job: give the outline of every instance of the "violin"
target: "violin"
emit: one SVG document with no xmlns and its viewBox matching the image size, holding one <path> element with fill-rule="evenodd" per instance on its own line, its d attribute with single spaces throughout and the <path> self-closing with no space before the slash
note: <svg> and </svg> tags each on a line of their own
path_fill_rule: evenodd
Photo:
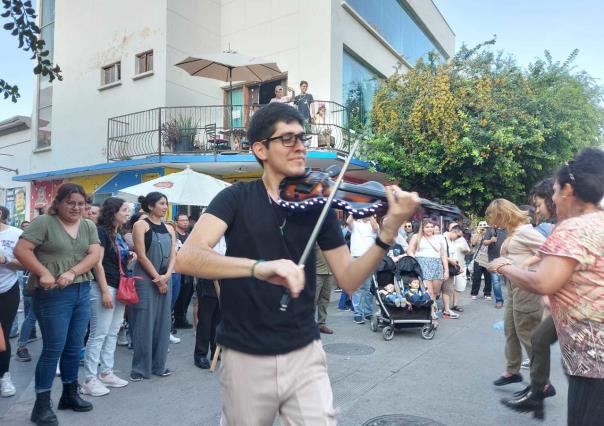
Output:
<svg viewBox="0 0 604 426">
<path fill-rule="evenodd" d="M 280 207 L 292 212 L 301 212 L 319 209 L 324 206 L 335 185 L 333 178 L 340 173 L 340 167 L 332 166 L 324 171 L 315 171 L 307 168 L 304 175 L 297 177 L 287 177 L 280 183 Z M 357 219 L 385 213 L 387 206 L 386 188 L 380 183 L 373 180 L 362 184 L 341 183 L 330 206 L 341 210 Z M 461 214 L 458 208 L 451 206 L 444 206 L 425 199 L 421 199 L 421 205 L 428 214 L 433 213 L 452 215 L 457 216 Z"/>
</svg>

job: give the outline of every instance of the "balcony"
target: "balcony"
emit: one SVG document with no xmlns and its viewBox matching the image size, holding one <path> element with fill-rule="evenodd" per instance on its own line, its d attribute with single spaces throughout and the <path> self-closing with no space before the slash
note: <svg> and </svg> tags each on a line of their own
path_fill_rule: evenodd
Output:
<svg viewBox="0 0 604 426">
<path fill-rule="evenodd" d="M 178 154 L 226 154 L 249 153 L 250 144 L 246 137 L 247 127 L 254 112 L 263 105 L 220 105 L 215 106 L 163 107 L 132 113 L 108 119 L 107 148 L 107 162 L 154 156 Z M 335 102 L 323 101 L 315 101 L 314 106 L 317 111 L 321 103 L 326 107 L 325 115 L 313 124 L 309 123 L 305 125 L 305 131 L 312 135 L 309 150 L 327 150 L 348 153 L 350 145 L 348 127 L 348 113 L 345 107 Z"/>
</svg>

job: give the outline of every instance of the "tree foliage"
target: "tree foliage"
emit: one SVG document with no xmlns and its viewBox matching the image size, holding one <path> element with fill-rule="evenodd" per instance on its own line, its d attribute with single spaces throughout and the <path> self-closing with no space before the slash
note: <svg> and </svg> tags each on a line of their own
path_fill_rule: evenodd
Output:
<svg viewBox="0 0 604 426">
<path fill-rule="evenodd" d="M 470 48 L 463 46 L 449 63 L 442 63 L 433 55 L 426 61 L 419 60 L 414 68 L 405 73 L 398 73 L 385 80 L 374 99 L 371 115 L 372 136 L 364 150 L 367 160 L 374 162 L 394 180 L 398 180 L 404 188 L 413 189 L 428 197 L 455 204 L 470 212 L 481 212 L 492 198 L 503 197 L 516 201 L 524 199 L 527 191 L 536 181 L 548 175 L 581 148 L 602 143 L 604 126 L 603 92 L 586 73 L 575 73 L 571 65 L 578 52 L 574 51 L 564 63 L 554 62 L 549 52 L 526 69 L 519 67 L 514 59 L 492 51 L 495 39 Z"/>
<path fill-rule="evenodd" d="M 62 81 L 61 68 L 57 65 L 53 65 L 52 61 L 48 58 L 49 54 L 49 50 L 45 49 L 46 42 L 39 36 L 41 32 L 39 27 L 35 24 L 36 16 L 35 10 L 32 6 L 31 1 L 13 0 L 2 0 L 4 11 L 0 16 L 6 20 L 2 27 L 18 39 L 18 48 L 32 53 L 31 59 L 37 61 L 33 70 L 34 74 L 39 74 L 48 78 L 51 83 L 55 78 Z M 12 102 L 16 102 L 20 96 L 17 84 L 13 85 L 3 79 L 0 78 L 0 92 L 4 97 L 4 99 L 11 98 Z"/>
</svg>

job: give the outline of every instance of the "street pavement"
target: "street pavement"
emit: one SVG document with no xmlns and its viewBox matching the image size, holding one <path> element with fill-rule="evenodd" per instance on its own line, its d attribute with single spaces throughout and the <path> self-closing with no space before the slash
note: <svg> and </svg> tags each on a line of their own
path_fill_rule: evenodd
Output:
<svg viewBox="0 0 604 426">
<path fill-rule="evenodd" d="M 546 400 L 546 417 L 544 423 L 533 420 L 529 415 L 512 412 L 498 401 L 525 387 L 528 379 L 528 370 L 521 370 L 526 382 L 498 388 L 491 384 L 505 368 L 503 329 L 498 326 L 503 318 L 503 310 L 493 309 L 494 302 L 483 300 L 471 301 L 468 288 L 463 299 L 465 312 L 459 320 L 442 320 L 432 341 L 421 339 L 419 329 L 397 332 L 392 341 L 384 341 L 381 332 L 373 333 L 368 324 L 360 325 L 353 323 L 351 313 L 336 310 L 339 293 L 334 293 L 328 312 L 328 325 L 336 331 L 333 335 L 321 335 L 327 350 L 327 358 L 335 405 L 339 412 L 338 424 L 346 426 L 361 425 L 373 418 L 385 415 L 402 415 L 431 419 L 434 423 L 394 423 L 390 424 L 496 425 L 565 425 L 566 415 L 567 383 L 561 368 L 558 344 L 552 348 L 552 381 L 559 394 Z M 179 330 L 180 344 L 171 345 L 168 366 L 174 372 L 170 377 L 153 379 L 130 384 L 124 388 L 111 390 L 109 395 L 95 398 L 86 396 L 95 406 L 90 413 L 56 411 L 61 425 L 179 425 L 218 425 L 220 415 L 220 392 L 217 374 L 196 368 L 192 361 L 194 338 L 192 330 Z M 0 399 L 0 425 L 27 425 L 34 400 L 34 370 L 41 347 L 41 340 L 29 345 L 34 361 L 26 363 L 11 360 L 11 371 L 17 391 L 17 396 Z M 124 347 L 117 347 L 115 372 L 123 378 L 128 378 L 132 352 Z M 61 384 L 57 378 L 52 391 L 55 408 L 60 396 Z M 343 355 L 333 353 L 344 348 Z"/>
</svg>

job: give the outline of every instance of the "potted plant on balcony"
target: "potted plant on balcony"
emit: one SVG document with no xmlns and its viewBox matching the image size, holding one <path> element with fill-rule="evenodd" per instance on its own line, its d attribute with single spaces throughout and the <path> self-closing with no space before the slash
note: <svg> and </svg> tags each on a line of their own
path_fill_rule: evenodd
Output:
<svg viewBox="0 0 604 426">
<path fill-rule="evenodd" d="M 193 151 L 195 146 L 194 141 L 198 131 L 197 126 L 197 122 L 194 121 L 193 117 L 180 115 L 176 120 L 176 123 L 178 128 L 179 134 L 179 143 L 175 146 L 174 152 L 189 152 Z"/>
<path fill-rule="evenodd" d="M 173 152 L 192 152 L 195 148 L 194 141 L 198 131 L 197 124 L 192 117 L 182 116 L 181 115 L 162 124 L 161 129 L 161 134 L 163 145 L 168 148 Z"/>
<path fill-rule="evenodd" d="M 180 137 L 177 122 L 175 119 L 173 119 L 163 123 L 161 127 L 161 136 L 164 147 L 168 148 L 172 151 L 174 151 L 177 144 L 179 144 Z"/>
</svg>

